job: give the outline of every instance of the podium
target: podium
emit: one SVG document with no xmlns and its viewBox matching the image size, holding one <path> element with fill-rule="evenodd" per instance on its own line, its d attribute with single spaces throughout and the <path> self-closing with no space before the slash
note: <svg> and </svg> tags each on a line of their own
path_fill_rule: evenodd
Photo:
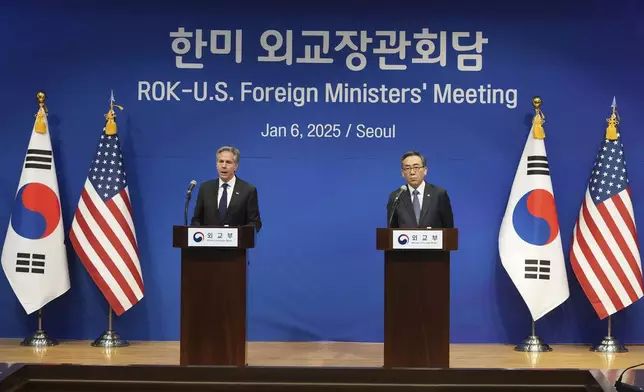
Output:
<svg viewBox="0 0 644 392">
<path fill-rule="evenodd" d="M 246 366 L 246 314 L 247 272 L 247 249 L 254 248 L 255 236 L 254 227 L 173 226 L 173 248 L 181 248 L 181 300 L 180 323 L 180 365 L 193 365 Z"/>
<path fill-rule="evenodd" d="M 439 368 L 449 368 L 450 320 L 450 252 L 458 249 L 458 229 L 417 229 L 377 228 L 376 237 L 376 249 L 384 251 L 385 276 L 384 327 L 384 367 Z"/>
</svg>

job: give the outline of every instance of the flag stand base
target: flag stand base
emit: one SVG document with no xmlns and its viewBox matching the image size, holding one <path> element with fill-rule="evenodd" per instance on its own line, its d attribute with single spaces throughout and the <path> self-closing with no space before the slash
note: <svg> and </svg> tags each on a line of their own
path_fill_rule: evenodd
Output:
<svg viewBox="0 0 644 392">
<path fill-rule="evenodd" d="M 543 342 L 538 336 L 532 335 L 528 337 L 514 348 L 515 351 L 528 352 L 548 352 L 553 351 L 551 347 Z"/>
<path fill-rule="evenodd" d="M 621 353 L 628 352 L 628 349 L 612 336 L 612 318 L 609 314 L 608 319 L 608 333 L 600 343 L 591 347 L 590 351 L 598 352 L 611 353 Z"/>
<path fill-rule="evenodd" d="M 56 346 L 60 343 L 54 339 L 49 337 L 44 330 L 43 325 L 43 313 L 42 309 L 39 309 L 37 314 L 38 316 L 38 326 L 37 330 L 34 334 L 29 337 L 25 338 L 20 344 L 22 346 L 43 347 L 48 346 Z"/>
<path fill-rule="evenodd" d="M 110 305 L 108 316 L 108 329 L 98 338 L 90 345 L 96 347 L 102 347 L 106 348 L 117 347 L 123 347 L 131 345 L 127 340 L 121 339 L 119 335 L 113 330 L 112 325 L 112 309 Z"/>
<path fill-rule="evenodd" d="M 611 353 L 622 353 L 630 351 L 616 339 L 611 336 L 606 336 L 600 343 L 590 348 L 590 351 L 598 352 Z"/>
<path fill-rule="evenodd" d="M 20 344 L 22 346 L 43 347 L 46 346 L 55 346 L 59 345 L 58 341 L 49 337 L 44 330 L 38 329 L 33 335 L 24 339 Z"/>
<path fill-rule="evenodd" d="M 124 347 L 130 345 L 128 341 L 121 339 L 119 335 L 115 331 L 111 330 L 106 330 L 103 334 L 92 343 L 91 346 L 96 347 Z"/>
<path fill-rule="evenodd" d="M 531 335 L 529 336 L 513 349 L 516 351 L 527 352 L 548 352 L 553 351 L 551 347 L 543 342 L 536 334 L 535 322 L 536 321 L 532 320 Z"/>
</svg>

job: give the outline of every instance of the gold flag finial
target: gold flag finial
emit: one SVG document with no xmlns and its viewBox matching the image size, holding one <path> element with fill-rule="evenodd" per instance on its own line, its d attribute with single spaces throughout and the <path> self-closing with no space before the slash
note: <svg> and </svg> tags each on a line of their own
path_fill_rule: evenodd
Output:
<svg viewBox="0 0 644 392">
<path fill-rule="evenodd" d="M 108 113 L 104 115 L 107 121 L 105 127 L 105 131 L 107 135 L 112 135 L 116 134 L 117 130 L 117 126 L 115 121 L 116 115 L 114 111 L 114 107 L 118 108 L 123 111 L 123 107 L 114 103 L 114 95 L 112 90 L 110 101 L 110 105 Z"/>
<path fill-rule="evenodd" d="M 45 117 L 47 113 L 47 109 L 45 105 L 46 95 L 44 91 L 39 91 L 36 96 L 39 104 L 39 109 L 36 115 L 35 131 L 41 134 L 45 134 L 47 130 L 46 122 L 45 121 Z"/>
<path fill-rule="evenodd" d="M 606 133 L 605 137 L 609 140 L 617 140 L 617 126 L 619 123 L 619 116 L 617 112 L 615 100 L 614 98 L 612 106 L 611 104 L 612 109 L 611 116 L 607 119 L 608 125 L 606 129 Z"/>
<path fill-rule="evenodd" d="M 545 133 L 543 128 L 543 124 L 545 121 L 545 117 L 543 113 L 540 108 L 542 104 L 542 100 L 540 96 L 535 96 L 532 100 L 533 107 L 535 108 L 535 115 L 533 119 L 533 137 L 537 139 L 545 139 Z"/>
</svg>

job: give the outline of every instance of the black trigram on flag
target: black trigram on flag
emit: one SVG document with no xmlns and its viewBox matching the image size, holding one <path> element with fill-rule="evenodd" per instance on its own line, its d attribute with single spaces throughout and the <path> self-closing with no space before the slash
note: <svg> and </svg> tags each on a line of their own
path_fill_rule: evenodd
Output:
<svg viewBox="0 0 644 392">
<path fill-rule="evenodd" d="M 24 169 L 32 168 L 30 169 L 36 169 L 51 170 L 52 166 L 52 151 L 48 150 L 32 149 L 28 149 L 25 161 Z"/>
<path fill-rule="evenodd" d="M 544 175 L 549 176 L 550 173 L 547 158 L 546 156 L 527 156 L 527 175 Z"/>
<path fill-rule="evenodd" d="M 525 262 L 525 279 L 529 279 L 550 280 L 550 260 L 546 260 L 526 259 Z"/>
<path fill-rule="evenodd" d="M 31 273 L 44 274 L 45 270 L 45 254 L 41 254 L 17 253 L 16 272 L 23 273 Z"/>
</svg>

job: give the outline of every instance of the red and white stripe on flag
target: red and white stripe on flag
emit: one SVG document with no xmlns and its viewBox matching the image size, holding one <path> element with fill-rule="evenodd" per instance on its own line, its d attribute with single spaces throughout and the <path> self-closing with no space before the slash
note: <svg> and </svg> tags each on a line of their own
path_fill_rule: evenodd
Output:
<svg viewBox="0 0 644 392">
<path fill-rule="evenodd" d="M 100 290 L 116 314 L 120 315 L 128 310 L 144 297 L 144 287 L 139 257 L 139 253 L 128 186 L 128 180 L 123 163 L 118 136 L 103 133 L 85 183 L 71 227 L 70 238 L 77 255 Z"/>
<path fill-rule="evenodd" d="M 603 319 L 625 308 L 644 296 L 641 262 L 634 213 L 622 144 L 620 140 L 605 139 L 598 154 L 573 233 L 570 257 L 573 270 L 582 288 L 599 317 Z"/>
</svg>

